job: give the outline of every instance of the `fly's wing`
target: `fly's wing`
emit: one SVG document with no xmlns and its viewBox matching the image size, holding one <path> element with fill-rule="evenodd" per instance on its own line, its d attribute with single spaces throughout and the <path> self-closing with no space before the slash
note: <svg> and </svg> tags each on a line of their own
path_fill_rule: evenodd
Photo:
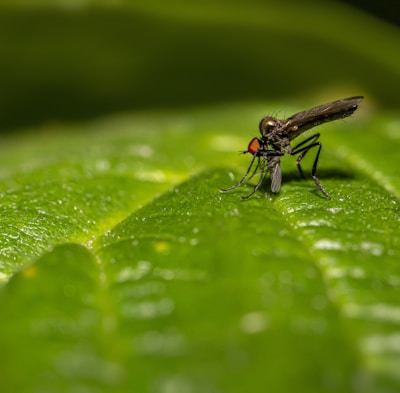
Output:
<svg viewBox="0 0 400 393">
<path fill-rule="evenodd" d="M 280 164 L 280 160 L 278 159 L 276 160 L 271 160 L 268 166 L 269 167 L 271 182 L 271 191 L 274 193 L 278 193 L 280 190 L 281 186 L 282 176 Z M 275 159 L 279 157 L 274 157 Z"/>
<path fill-rule="evenodd" d="M 284 121 L 282 129 L 289 139 L 290 140 L 294 139 L 305 131 L 321 124 L 350 116 L 358 107 L 358 105 L 364 97 L 360 96 L 347 98 L 321 105 L 313 108 L 293 115 Z"/>
</svg>

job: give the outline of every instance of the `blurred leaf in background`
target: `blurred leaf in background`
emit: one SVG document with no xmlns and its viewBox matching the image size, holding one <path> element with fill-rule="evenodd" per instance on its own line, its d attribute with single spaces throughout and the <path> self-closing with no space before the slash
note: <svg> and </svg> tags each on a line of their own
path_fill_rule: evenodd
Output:
<svg viewBox="0 0 400 393">
<path fill-rule="evenodd" d="M 382 104 L 397 107 L 400 100 L 400 61 L 397 55 L 399 33 L 396 28 L 349 6 L 333 2 L 241 1 L 173 1 L 167 3 L 159 0 L 137 1 L 39 1 L 33 2 L 18 0 L 0 7 L 0 129 L 6 129 L 49 121 L 85 119 L 115 111 L 144 108 L 189 106 L 229 101 L 297 99 L 311 93 L 335 92 L 339 95 L 367 93 Z"/>
</svg>

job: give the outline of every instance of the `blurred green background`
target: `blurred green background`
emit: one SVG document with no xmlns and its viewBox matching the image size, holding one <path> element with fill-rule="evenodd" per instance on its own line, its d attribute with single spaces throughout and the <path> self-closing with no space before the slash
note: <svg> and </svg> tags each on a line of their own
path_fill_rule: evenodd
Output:
<svg viewBox="0 0 400 393">
<path fill-rule="evenodd" d="M 394 13 L 383 5 L 363 2 L 364 11 L 345 2 L 233 0 L 173 1 L 85 0 L 11 0 L 3 1 L 0 10 L 0 130 L 5 131 L 48 123 L 89 119 L 113 112 L 151 108 L 166 108 L 254 100 L 275 100 L 297 101 L 308 95 L 319 95 L 329 101 L 345 95 L 366 94 L 370 100 L 390 108 L 397 108 L 400 103 L 400 63 L 398 45 L 400 37 Z"/>
</svg>

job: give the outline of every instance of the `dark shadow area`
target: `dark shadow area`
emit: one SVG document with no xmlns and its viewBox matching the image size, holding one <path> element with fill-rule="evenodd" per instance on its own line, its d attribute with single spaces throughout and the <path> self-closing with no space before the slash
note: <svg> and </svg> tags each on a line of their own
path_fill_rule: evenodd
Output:
<svg viewBox="0 0 400 393">
<path fill-rule="evenodd" d="M 116 9 L 65 12 L 54 10 L 21 10 L 2 10 L 0 14 L 0 131 L 52 122 L 86 120 L 112 112 L 150 108 L 171 108 L 232 101 L 294 99 L 327 86 L 364 86 L 384 105 L 397 108 L 400 103 L 400 80 L 396 74 L 376 63 L 366 62 L 361 53 L 322 40 L 317 36 L 303 36 L 285 29 L 279 31 L 245 25 L 213 24 L 157 17 Z"/>
<path fill-rule="evenodd" d="M 354 173 L 337 168 L 328 168 L 328 169 L 317 170 L 317 176 L 321 184 L 329 194 L 331 194 L 330 190 L 327 190 L 324 185 L 324 180 L 341 180 L 345 182 L 349 181 L 355 178 Z M 315 183 L 310 174 L 305 173 L 306 179 L 301 177 L 300 173 L 295 171 L 291 171 L 284 175 L 283 182 L 289 183 L 292 182 L 301 182 L 305 185 L 311 186 L 307 190 L 317 197 L 327 200 L 327 199 L 323 194 L 317 187 Z"/>
<path fill-rule="evenodd" d="M 297 182 L 301 184 L 308 185 L 315 188 L 315 190 L 311 189 L 313 188 L 308 189 L 312 192 L 316 191 L 315 192 L 316 195 L 326 199 L 325 197 L 316 186 L 314 181 L 309 173 L 305 172 L 305 179 L 301 176 L 299 172 L 295 170 L 291 170 L 282 174 L 282 186 L 286 183 Z M 348 171 L 338 168 L 330 168 L 326 169 L 322 169 L 317 171 L 317 177 L 321 182 L 324 187 L 323 181 L 328 179 L 332 180 L 333 179 L 348 181 L 353 179 L 356 177 L 353 172 Z M 280 194 L 275 194 L 271 193 L 271 183 L 268 174 L 264 180 L 263 184 L 260 188 L 261 192 L 266 192 L 272 196 L 276 196 Z M 250 190 L 256 183 L 258 179 L 252 180 L 251 184 L 246 187 Z"/>
<path fill-rule="evenodd" d="M 286 183 L 297 182 L 306 186 L 311 186 L 307 189 L 326 200 L 325 197 L 316 186 L 315 183 L 310 174 L 305 173 L 306 179 L 303 178 L 298 171 L 292 170 L 282 173 L 282 186 Z M 334 179 L 346 181 L 350 181 L 356 177 L 352 172 L 337 168 L 326 169 L 318 170 L 317 175 L 322 184 L 324 179 Z M 248 195 L 257 183 L 259 178 L 257 175 L 250 182 L 231 191 L 238 194 L 241 197 Z M 260 192 L 266 193 L 273 197 L 279 196 L 279 193 L 271 193 L 271 182 L 268 173 L 264 179 L 263 183 L 259 189 L 254 195 Z"/>
<path fill-rule="evenodd" d="M 327 179 L 350 180 L 354 179 L 355 177 L 354 173 L 338 168 L 330 168 L 326 169 L 318 169 L 316 174 L 319 180 Z M 293 170 L 288 172 L 283 173 L 282 176 L 283 182 L 304 181 L 310 181 L 315 184 L 312 178 L 310 173 L 305 170 L 306 179 L 303 179 L 298 171 Z"/>
<path fill-rule="evenodd" d="M 340 2 L 354 6 L 378 17 L 396 25 L 400 25 L 400 13 L 398 12 L 399 8 L 399 2 L 396 0 L 385 0 L 384 2 L 380 1 L 372 0 L 339 0 Z"/>
</svg>

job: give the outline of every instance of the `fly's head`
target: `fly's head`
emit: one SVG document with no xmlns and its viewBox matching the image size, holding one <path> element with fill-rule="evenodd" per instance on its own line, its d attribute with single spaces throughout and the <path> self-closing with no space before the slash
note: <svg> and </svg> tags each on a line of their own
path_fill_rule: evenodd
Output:
<svg viewBox="0 0 400 393">
<path fill-rule="evenodd" d="M 268 116 L 263 118 L 260 122 L 259 127 L 261 135 L 264 140 L 270 140 L 273 135 L 273 133 L 276 129 L 279 123 L 278 119 L 275 118 L 270 116 Z"/>
</svg>

